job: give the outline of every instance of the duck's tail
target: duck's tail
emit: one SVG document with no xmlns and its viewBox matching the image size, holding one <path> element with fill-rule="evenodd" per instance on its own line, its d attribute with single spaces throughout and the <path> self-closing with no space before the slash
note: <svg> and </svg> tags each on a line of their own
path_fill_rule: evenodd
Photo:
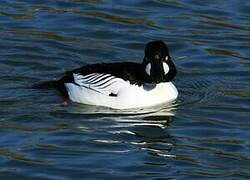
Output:
<svg viewBox="0 0 250 180">
<path fill-rule="evenodd" d="M 54 81 L 47 81 L 39 83 L 32 85 L 32 88 L 37 89 L 53 89 L 57 87 L 58 85 L 58 81 L 56 80 Z"/>
<path fill-rule="evenodd" d="M 52 81 L 47 81 L 35 84 L 32 87 L 32 89 L 45 89 L 43 90 L 51 89 L 55 89 L 59 91 L 64 97 L 68 97 L 68 94 L 63 82 L 60 80 L 54 80 Z"/>
</svg>

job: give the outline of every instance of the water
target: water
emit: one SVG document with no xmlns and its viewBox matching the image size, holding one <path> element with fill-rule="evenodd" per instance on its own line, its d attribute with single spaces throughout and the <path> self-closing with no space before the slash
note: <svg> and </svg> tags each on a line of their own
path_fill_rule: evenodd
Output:
<svg viewBox="0 0 250 180">
<path fill-rule="evenodd" d="M 72 179 L 133 178 L 140 179 L 163 178 L 178 179 L 210 178 L 250 179 L 250 174 L 250 118 L 250 52 L 250 2 L 246 0 L 232 1 L 210 0 L 206 1 L 190 0 L 156 0 L 148 1 L 133 0 L 128 1 L 96 0 L 28 0 L 24 1 L 12 0 L 1 0 L 0 5 L 0 152 L 0 179 L 12 179 L 16 177 L 20 179 L 38 178 L 43 179 Z M 51 90 L 45 91 L 30 89 L 31 84 L 61 77 L 64 72 L 91 63 L 131 61 L 139 63 L 142 59 L 145 42 L 157 39 L 163 40 L 169 45 L 171 54 L 178 69 L 178 75 L 174 82 L 180 93 L 178 101 L 170 107 L 166 106 L 155 108 L 130 111 L 116 111 L 105 108 L 72 103 L 66 104 L 59 94 Z"/>
</svg>

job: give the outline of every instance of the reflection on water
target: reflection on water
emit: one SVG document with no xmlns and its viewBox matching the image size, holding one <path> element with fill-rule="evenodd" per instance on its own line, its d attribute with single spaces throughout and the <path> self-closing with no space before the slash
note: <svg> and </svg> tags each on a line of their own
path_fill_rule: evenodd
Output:
<svg viewBox="0 0 250 180">
<path fill-rule="evenodd" d="M 3 0 L 0 4 L 0 108 L 0 177 L 11 180 L 15 175 L 21 179 L 35 178 L 48 179 L 117 178 L 181 178 L 185 179 L 204 178 L 223 178 L 250 179 L 249 168 L 250 163 L 249 150 L 250 146 L 249 135 L 250 64 L 249 59 L 250 37 L 249 33 L 250 5 L 249 1 L 224 1 L 212 0 L 208 1 L 164 0 L 137 1 L 86 0 L 29 1 Z M 86 64 L 128 61 L 141 62 L 145 43 L 154 39 L 162 39 L 169 45 L 171 54 L 178 69 L 178 75 L 174 82 L 180 95 L 176 103 L 150 108 L 119 111 L 106 108 L 72 103 L 65 104 L 57 92 L 35 90 L 30 88 L 32 84 L 61 77 L 64 72 Z"/>
</svg>

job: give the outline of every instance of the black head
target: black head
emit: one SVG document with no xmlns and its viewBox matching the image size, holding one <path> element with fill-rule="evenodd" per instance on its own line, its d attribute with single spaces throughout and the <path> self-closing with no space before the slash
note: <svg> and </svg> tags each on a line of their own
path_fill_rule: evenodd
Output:
<svg viewBox="0 0 250 180">
<path fill-rule="evenodd" d="M 171 59 L 167 45 L 162 41 L 151 41 L 146 45 L 145 50 L 145 55 L 143 61 L 143 65 L 146 73 L 152 83 L 155 83 L 166 82 L 170 81 L 175 77 L 176 73 L 176 69 L 174 64 Z"/>
</svg>

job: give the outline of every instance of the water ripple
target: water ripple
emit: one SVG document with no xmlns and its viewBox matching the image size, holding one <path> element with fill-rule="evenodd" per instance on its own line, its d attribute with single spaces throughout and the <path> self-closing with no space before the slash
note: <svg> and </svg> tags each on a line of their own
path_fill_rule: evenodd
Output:
<svg viewBox="0 0 250 180">
<path fill-rule="evenodd" d="M 122 23 L 132 25 L 142 25 L 146 26 L 155 27 L 154 23 L 151 21 L 145 19 L 131 18 L 126 17 L 116 16 L 109 14 L 101 12 L 88 12 L 90 13 L 86 13 L 86 15 L 93 17 L 101 18 L 107 20 L 108 20 L 115 23 Z"/>
</svg>

